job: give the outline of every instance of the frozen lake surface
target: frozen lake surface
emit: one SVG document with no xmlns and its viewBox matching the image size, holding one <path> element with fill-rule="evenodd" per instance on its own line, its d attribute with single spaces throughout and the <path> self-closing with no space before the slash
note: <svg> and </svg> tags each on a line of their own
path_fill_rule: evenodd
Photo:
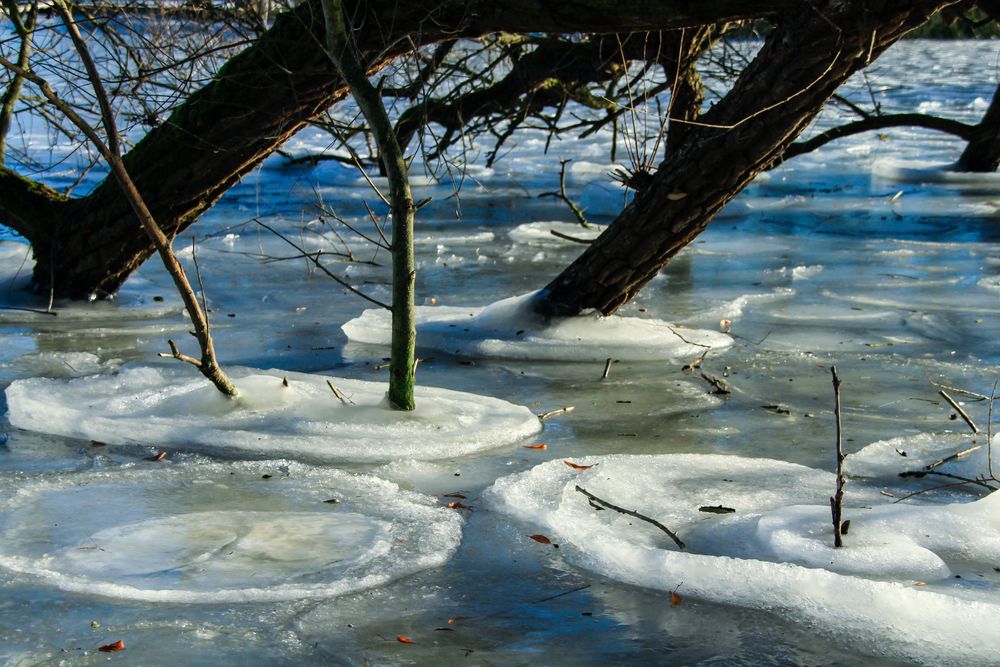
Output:
<svg viewBox="0 0 1000 667">
<path fill-rule="evenodd" d="M 417 413 L 409 421 L 385 418 L 378 382 L 386 382 L 385 322 L 366 303 L 321 274 L 253 220 L 257 217 L 311 251 L 350 252 L 366 262 L 328 266 L 382 302 L 388 300 L 388 259 L 341 227 L 317 219 L 317 199 L 374 235 L 361 201 L 373 198 L 359 174 L 341 166 L 289 167 L 277 156 L 249 175 L 176 244 L 189 267 L 195 237 L 220 357 L 245 390 L 238 409 L 224 404 L 189 367 L 157 358 L 172 337 L 186 348 L 188 326 L 162 266 L 150 261 L 112 303 L 56 304 L 57 317 L 20 310 L 0 310 L 0 381 L 4 390 L 0 460 L 0 662 L 16 665 L 97 663 L 107 658 L 95 648 L 122 638 L 133 664 L 676 664 L 795 665 L 1000 664 L 1000 500 L 974 485 L 944 488 L 895 503 L 909 493 L 955 481 L 938 475 L 898 477 L 981 445 L 933 471 L 969 478 L 987 473 L 987 402 L 953 392 L 984 432 L 976 436 L 938 395 L 936 383 L 988 395 L 1000 373 L 1000 176 L 947 173 L 963 146 L 949 136 L 895 128 L 842 140 L 761 176 L 613 320 L 590 317 L 553 327 L 525 319 L 518 297 L 543 287 L 583 247 L 550 234 L 589 235 L 556 200 L 536 196 L 557 186 L 559 158 L 570 158 L 569 187 L 597 224 L 609 223 L 623 196 L 607 177 L 610 136 L 553 142 L 546 157 L 544 136 L 516 135 L 511 153 L 489 170 L 473 162 L 457 199 L 451 184 L 418 175 L 417 196 L 435 196 L 416 222 L 417 296 L 423 322 Z M 996 87 L 995 42 L 906 42 L 880 59 L 867 77 L 884 112 L 922 111 L 977 123 Z M 841 377 L 847 473 L 847 548 L 833 551 L 827 498 L 834 492 L 833 364 Z M 8 236 L 0 246 L 4 305 L 45 308 L 19 290 L 30 264 L 18 239 Z M 685 553 L 649 523 L 590 505 L 576 487 L 661 521 L 685 539 Z M 327 145 L 328 139 L 305 133 L 285 148 L 299 154 Z M 859 77 L 841 92 L 866 104 L 870 92 Z M 725 382 L 733 393 L 719 395 L 701 373 Z M 335 383 L 354 404 L 338 402 L 324 380 Z M 76 180 L 65 164 L 53 184 Z M 846 118 L 831 110 L 817 127 Z M 48 149 L 42 132 L 29 147 Z"/>
</svg>

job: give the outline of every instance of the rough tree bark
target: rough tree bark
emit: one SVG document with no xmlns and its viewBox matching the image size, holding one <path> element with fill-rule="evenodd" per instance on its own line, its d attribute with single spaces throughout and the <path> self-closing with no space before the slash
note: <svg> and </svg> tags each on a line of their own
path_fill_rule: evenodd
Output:
<svg viewBox="0 0 1000 667">
<path fill-rule="evenodd" d="M 209 85 L 189 97 L 164 123 L 153 130 L 125 156 L 125 165 L 166 235 L 171 238 L 189 226 L 230 187 L 320 112 L 348 94 L 323 49 L 323 18 L 319 0 L 310 0 L 276 19 L 273 25 L 254 45 L 228 62 Z M 801 0 L 707 0 L 698 4 L 671 0 L 651 4 L 643 0 L 577 0 L 572 3 L 553 3 L 546 0 L 513 0 L 502 3 L 491 0 L 417 0 L 401 4 L 391 0 L 375 0 L 348 7 L 348 11 L 366 13 L 355 36 L 362 61 L 370 73 L 417 45 L 494 32 L 622 32 L 676 28 L 777 14 L 799 5 Z M 0 167 L 0 221 L 32 242 L 36 259 L 35 286 L 63 297 L 84 298 L 113 294 L 153 250 L 113 179 L 107 179 L 88 196 L 70 199 L 8 170 Z"/>
<path fill-rule="evenodd" d="M 981 172 L 992 172 L 997 170 L 1000 165 L 1000 87 L 998 87 L 982 120 L 973 130 L 970 140 L 955 166 L 958 171 Z"/>
<path fill-rule="evenodd" d="M 703 231 L 714 215 L 761 171 L 778 158 L 811 121 L 834 91 L 850 76 L 949 1 L 929 0 L 899 3 L 876 0 L 853 2 L 830 0 L 802 5 L 785 13 L 754 60 L 739 77 L 729 93 L 694 125 L 672 153 L 661 163 L 649 187 L 638 192 L 635 199 L 587 250 L 548 285 L 537 302 L 538 311 L 549 315 L 572 314 L 591 308 L 609 315 L 636 295 L 677 253 Z"/>
</svg>

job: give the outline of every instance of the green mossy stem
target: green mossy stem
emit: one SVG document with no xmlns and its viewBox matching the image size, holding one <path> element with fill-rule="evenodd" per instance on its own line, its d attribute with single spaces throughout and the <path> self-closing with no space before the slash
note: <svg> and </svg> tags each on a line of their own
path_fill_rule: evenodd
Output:
<svg viewBox="0 0 1000 667">
<path fill-rule="evenodd" d="M 414 288 L 415 284 L 415 270 L 413 246 L 413 231 L 415 207 L 408 179 L 408 170 L 404 155 L 378 91 L 371 83 L 355 52 L 348 33 L 340 0 L 322 0 L 327 36 L 327 48 L 331 59 L 348 85 L 371 129 L 378 147 L 390 187 L 389 200 L 392 213 L 392 299 L 391 303 L 392 325 L 388 400 L 395 410 L 415 410 L 414 390 L 416 361 L 415 354 Z"/>
</svg>

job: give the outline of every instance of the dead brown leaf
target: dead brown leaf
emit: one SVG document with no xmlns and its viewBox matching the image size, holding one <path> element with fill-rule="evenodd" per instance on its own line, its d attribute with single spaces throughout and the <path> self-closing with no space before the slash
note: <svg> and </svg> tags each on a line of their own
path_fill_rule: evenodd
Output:
<svg viewBox="0 0 1000 667">
<path fill-rule="evenodd" d="M 413 644 L 416 642 L 407 636 L 403 635 L 398 635 L 396 639 L 398 642 L 406 644 Z"/>
<path fill-rule="evenodd" d="M 543 450 L 547 448 L 547 443 L 539 443 L 534 445 L 522 446 L 526 449 L 537 450 Z"/>
<path fill-rule="evenodd" d="M 125 650 L 125 644 L 123 640 L 119 640 L 113 643 L 105 645 L 99 647 L 98 650 L 102 652 L 116 652 Z"/>
<path fill-rule="evenodd" d="M 545 545 L 551 544 L 551 540 L 544 535 L 540 534 L 533 534 L 528 537 L 533 540 L 542 544 L 547 544 Z"/>
<path fill-rule="evenodd" d="M 564 463 L 571 468 L 578 470 L 585 470 L 589 469 L 593 467 L 598 464 L 584 465 L 574 463 L 568 460 L 564 460 Z"/>
</svg>

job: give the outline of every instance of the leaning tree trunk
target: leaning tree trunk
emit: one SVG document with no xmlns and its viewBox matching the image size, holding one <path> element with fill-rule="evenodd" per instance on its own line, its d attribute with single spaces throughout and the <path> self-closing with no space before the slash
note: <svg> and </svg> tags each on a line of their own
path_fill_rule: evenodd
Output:
<svg viewBox="0 0 1000 667">
<path fill-rule="evenodd" d="M 817 114 L 824 103 L 845 80 L 948 2 L 935 0 L 902 3 L 832 1 L 802 4 L 796 12 L 786 12 L 756 57 L 737 80 L 730 92 L 693 126 L 659 167 L 651 182 L 588 249 L 548 285 L 536 305 L 540 312 L 551 315 L 572 314 L 591 308 L 609 315 L 632 298 L 683 248 L 702 232 L 715 214 L 785 150 Z"/>
<path fill-rule="evenodd" d="M 1000 87 L 998 87 L 982 120 L 974 129 L 972 137 L 959 159 L 956 167 L 957 171 L 974 172 L 992 172 L 997 170 L 1000 165 Z"/>
<path fill-rule="evenodd" d="M 125 165 L 165 234 L 171 238 L 189 226 L 227 190 L 315 116 L 348 93 L 320 45 L 324 43 L 323 18 L 319 0 L 310 0 L 276 19 L 272 27 L 255 44 L 225 64 L 212 83 L 190 96 L 164 124 L 154 129 L 125 156 Z M 675 28 L 772 14 L 798 4 L 796 0 L 709 0 L 699 3 L 664 2 L 651 4 L 644 0 L 579 0 L 568 7 L 541 0 L 473 0 L 469 2 L 422 0 L 400 3 L 390 0 L 371 0 L 350 12 L 368 12 L 355 36 L 361 60 L 371 73 L 415 46 L 466 36 L 477 36 L 496 31 L 601 32 Z M 0 221 L 31 241 L 36 259 L 34 278 L 37 287 L 64 297 L 83 298 L 113 294 L 154 250 L 113 179 L 107 179 L 85 198 L 67 198 L 8 169 L 0 168 Z"/>
</svg>

